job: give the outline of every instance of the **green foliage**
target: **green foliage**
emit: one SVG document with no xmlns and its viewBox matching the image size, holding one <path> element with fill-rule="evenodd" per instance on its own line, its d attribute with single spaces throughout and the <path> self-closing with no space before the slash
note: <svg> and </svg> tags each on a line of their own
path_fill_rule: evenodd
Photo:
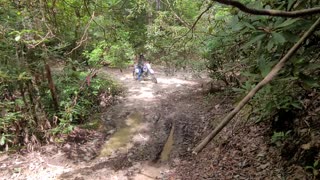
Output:
<svg viewBox="0 0 320 180">
<path fill-rule="evenodd" d="M 300 34 L 307 30 L 315 18 L 301 19 L 303 18 L 285 19 L 285 18 L 261 16 L 252 16 L 239 12 L 233 12 L 232 8 L 217 7 L 216 10 L 214 25 L 210 25 L 216 29 L 207 30 L 213 35 L 208 37 L 207 48 L 203 55 L 208 61 L 207 66 L 211 73 L 211 78 L 222 80 L 228 85 L 237 86 L 233 89 L 242 94 L 247 93 L 270 72 L 271 69 L 298 39 Z M 319 91 L 319 77 L 317 74 L 320 69 L 318 65 L 319 61 L 314 51 L 317 46 L 316 40 L 320 38 L 317 34 L 307 41 L 314 42 L 304 46 L 289 63 L 289 64 L 273 82 L 263 89 L 255 96 L 251 102 L 255 109 L 254 113 L 257 115 L 257 122 L 274 115 L 278 110 L 303 110 L 302 99 L 309 91 Z M 299 3 L 292 7 L 292 1 L 286 2 L 273 1 L 273 2 L 263 1 L 249 4 L 253 7 L 260 7 L 266 4 L 272 9 L 280 9 L 284 10 L 289 7 L 292 9 L 298 9 L 302 8 Z M 312 7 L 312 2 L 308 1 L 305 6 Z M 235 79 L 236 83 L 232 83 Z"/>
<path fill-rule="evenodd" d="M 212 15 L 207 15 L 207 20 L 200 21 L 201 25 L 208 28 L 205 42 L 206 46 L 202 56 L 207 60 L 207 67 L 213 79 L 224 81 L 226 85 L 231 87 L 238 95 L 240 100 L 262 80 L 289 50 L 310 27 L 318 17 L 280 18 L 282 17 L 258 16 L 250 15 L 241 12 L 234 8 L 218 5 L 211 11 Z M 320 92 L 319 81 L 320 83 L 319 72 L 320 72 L 319 49 L 320 32 L 318 28 L 290 59 L 275 78 L 267 85 L 260 90 L 249 102 L 252 108 L 251 119 L 257 122 L 265 121 L 265 123 L 284 123 L 274 128 L 278 128 L 273 134 L 271 138 L 272 144 L 276 145 L 284 157 L 290 158 L 290 163 L 303 164 L 295 159 L 307 159 L 314 161 L 318 160 L 316 155 L 301 152 L 295 148 L 300 143 L 311 137 L 307 135 L 300 136 L 297 129 L 302 127 L 310 121 L 310 113 L 313 112 L 312 106 L 318 107 L 314 101 L 314 97 L 318 97 Z M 273 9 L 288 11 L 300 10 L 308 8 L 316 7 L 316 2 L 311 0 L 303 1 L 270 1 L 272 0 L 253 1 L 247 0 L 248 6 L 256 8 Z M 319 167 L 315 168 L 311 167 L 306 168 L 312 171 L 314 177 L 318 177 Z M 294 117 L 279 119 L 282 112 L 288 112 Z M 290 149 L 284 148 L 284 144 L 290 144 Z M 318 121 L 319 117 L 314 117 L 312 121 Z M 319 154 L 316 150 L 315 154 Z"/>
<path fill-rule="evenodd" d="M 95 67 L 99 67 L 102 64 L 107 64 L 112 67 L 125 68 L 132 64 L 132 60 L 134 59 L 134 52 L 128 41 L 120 41 L 117 44 L 113 43 L 112 44 L 104 42 L 100 42 L 100 44 L 94 49 L 91 52 L 85 51 L 84 54 L 88 61 L 89 66 Z"/>
<path fill-rule="evenodd" d="M 181 11 L 175 12 L 169 11 L 163 11 L 157 12 L 157 15 L 152 24 L 149 24 L 147 34 L 147 42 L 145 46 L 148 53 L 148 57 L 152 57 L 151 61 L 163 64 L 167 66 L 169 70 L 181 69 L 192 68 L 198 70 L 204 69 L 204 61 L 201 57 L 201 47 L 197 46 L 202 40 L 194 38 L 189 34 L 186 35 L 189 29 L 184 26 L 191 19 L 194 19 L 194 14 L 189 14 L 187 15 L 190 19 L 184 19 L 184 22 L 176 18 Z M 194 4 L 190 2 L 188 3 Z"/>
<path fill-rule="evenodd" d="M 0 15 L 0 50 L 0 99 L 1 103 L 0 126 L 0 150 L 10 147 L 26 145 L 32 143 L 42 142 L 51 135 L 47 132 L 60 133 L 67 133 L 78 123 L 85 121 L 89 114 L 95 110 L 99 103 L 99 94 L 108 92 L 112 97 L 117 91 L 117 86 L 110 79 L 92 78 L 90 86 L 82 87 L 82 83 L 86 81 L 86 77 L 89 75 L 88 68 L 83 62 L 88 59 L 90 68 L 99 68 L 100 56 L 105 50 L 91 48 L 96 44 L 108 41 L 108 47 L 112 47 L 114 42 L 123 45 L 122 49 L 129 49 L 128 42 L 116 41 L 112 33 L 117 31 L 110 32 L 109 36 L 99 36 L 103 33 L 100 25 L 94 24 L 88 24 L 92 11 L 100 12 L 97 6 L 83 2 L 67 0 L 69 1 L 35 3 L 31 1 L 16 2 L 1 1 Z M 64 72 L 52 71 L 53 77 L 53 85 L 57 91 L 58 107 L 54 107 L 53 98 L 48 79 L 48 75 L 44 66 L 49 63 L 55 64 L 56 59 L 66 68 Z M 121 64 L 123 59 L 128 59 L 128 56 L 119 58 L 111 54 L 102 54 L 106 56 L 111 56 L 118 61 L 115 65 Z M 97 40 L 90 40 L 91 36 L 97 36 Z M 91 53 L 81 55 L 84 50 Z M 66 59 L 63 63 L 58 58 Z M 107 27 L 113 26 L 112 21 Z M 109 14 L 115 14 L 111 10 Z M 100 18 L 105 15 L 101 13 Z M 80 8 L 86 6 L 88 8 Z M 87 26 L 90 30 L 86 30 Z"/>
<path fill-rule="evenodd" d="M 273 143 L 277 145 L 278 146 L 282 145 L 282 144 L 290 135 L 291 131 L 286 131 L 288 132 L 274 132 L 271 138 L 271 143 Z"/>
<path fill-rule="evenodd" d="M 99 106 L 99 95 L 103 93 L 107 93 L 111 96 L 115 96 L 119 94 L 119 85 L 109 78 L 104 76 L 100 77 L 92 78 L 89 85 L 85 78 L 90 75 L 88 71 L 78 71 L 76 72 L 69 68 L 71 67 L 66 67 L 62 74 L 58 74 L 54 77 L 57 87 L 59 91 L 60 102 L 59 106 L 60 111 L 57 115 L 55 111 L 51 113 L 51 116 L 58 116 L 60 121 L 59 125 L 51 132 L 56 133 L 67 133 L 71 131 L 74 125 L 84 123 L 92 113 L 96 113 Z M 47 104 L 48 108 L 51 104 Z"/>
<path fill-rule="evenodd" d="M 311 170 L 313 174 L 314 177 L 316 178 L 319 174 L 320 167 L 319 160 L 316 160 L 313 164 L 312 166 L 306 166 L 305 169 L 307 170 Z"/>
</svg>

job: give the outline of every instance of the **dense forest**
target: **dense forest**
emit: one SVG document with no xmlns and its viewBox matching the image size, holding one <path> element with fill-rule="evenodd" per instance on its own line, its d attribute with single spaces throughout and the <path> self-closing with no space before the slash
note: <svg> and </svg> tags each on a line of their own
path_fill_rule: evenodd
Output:
<svg viewBox="0 0 320 180">
<path fill-rule="evenodd" d="M 98 72 L 104 67 L 123 70 L 131 68 L 137 55 L 142 54 L 155 65 L 163 67 L 166 75 L 171 76 L 180 71 L 195 73 L 207 72 L 211 80 L 211 86 L 223 86 L 223 91 L 232 94 L 234 108 L 226 112 L 221 124 L 211 133 L 202 134 L 202 138 L 209 134 L 193 151 L 197 155 L 242 108 L 246 117 L 243 121 L 267 124 L 271 127 L 268 136 L 271 146 L 276 147 L 284 160 L 291 164 L 297 164 L 313 178 L 319 178 L 320 160 L 320 13 L 320 0 L 314 0 L 210 0 L 199 1 L 185 0 L 51 0 L 0 0 L 0 152 L 15 152 L 21 149 L 34 150 L 46 144 L 61 141 L 61 137 L 72 132 L 75 127 L 86 123 L 90 115 L 101 112 L 101 97 L 104 97 L 104 106 L 112 106 L 112 100 L 123 92 L 121 85 L 107 75 Z"/>
</svg>

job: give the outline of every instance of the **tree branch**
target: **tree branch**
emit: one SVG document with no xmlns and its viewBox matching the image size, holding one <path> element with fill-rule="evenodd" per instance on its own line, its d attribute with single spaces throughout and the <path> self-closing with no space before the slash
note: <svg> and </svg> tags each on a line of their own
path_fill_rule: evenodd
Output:
<svg viewBox="0 0 320 180">
<path fill-rule="evenodd" d="M 206 12 L 210 10 L 213 5 L 213 3 L 210 3 L 204 11 L 198 16 L 196 20 L 193 24 L 189 30 L 186 34 L 188 34 L 191 30 L 193 32 L 194 29 L 196 25 L 201 18 Z"/>
<path fill-rule="evenodd" d="M 300 39 L 276 65 L 273 68 L 264 79 L 257 84 L 239 103 L 221 122 L 200 144 L 193 150 L 193 153 L 196 154 L 202 150 L 223 128 L 230 122 L 233 118 L 248 102 L 256 93 L 273 79 L 278 73 L 292 55 L 299 49 L 302 44 L 314 31 L 319 25 L 320 23 L 320 17 Z"/>
<path fill-rule="evenodd" d="M 165 3 L 170 9 L 174 16 L 185 26 L 189 28 L 190 28 L 190 27 L 189 23 L 188 23 L 176 14 L 169 1 L 170 0 L 168 0 L 165 2 L 161 0 L 161 2 Z"/>
<path fill-rule="evenodd" d="M 212 0 L 225 5 L 230 5 L 237 8 L 242 11 L 250 14 L 259 15 L 277 16 L 280 17 L 297 17 L 311 15 L 320 13 L 320 7 L 317 7 L 308 9 L 293 11 L 284 11 L 276 10 L 258 9 L 250 8 L 243 4 L 237 1 L 231 0 Z"/>
<path fill-rule="evenodd" d="M 106 36 L 106 31 L 104 27 L 98 23 L 93 19 L 92 19 L 94 23 L 98 25 L 102 30 L 104 34 L 104 39 Z M 89 16 L 91 15 L 91 13 L 88 7 L 88 5 L 86 1 L 87 0 L 84 0 L 84 2 L 85 8 Z"/>
<path fill-rule="evenodd" d="M 201 18 L 206 12 L 210 10 L 213 5 L 213 3 L 209 3 L 211 4 L 208 4 L 207 8 L 198 16 L 196 20 L 192 25 L 191 27 L 189 26 L 186 27 L 190 27 L 188 31 L 183 35 L 177 38 L 176 39 L 175 37 L 176 41 L 172 43 L 172 45 L 168 48 L 171 49 L 172 49 L 173 46 L 183 38 L 187 36 L 190 32 L 195 32 L 194 31 L 194 29 L 196 25 Z M 192 33 L 192 38 L 191 36 L 190 41 L 193 37 L 193 33 Z"/>
<path fill-rule="evenodd" d="M 80 40 L 80 41 L 77 42 L 77 46 L 72 49 L 71 51 L 66 54 L 67 55 L 71 54 L 72 52 L 79 48 L 82 44 L 82 43 L 86 41 L 88 37 L 87 36 L 87 32 L 89 28 L 91 23 L 93 20 L 95 16 L 95 12 L 93 12 L 91 18 L 88 22 L 86 26 L 83 34 Z"/>
</svg>

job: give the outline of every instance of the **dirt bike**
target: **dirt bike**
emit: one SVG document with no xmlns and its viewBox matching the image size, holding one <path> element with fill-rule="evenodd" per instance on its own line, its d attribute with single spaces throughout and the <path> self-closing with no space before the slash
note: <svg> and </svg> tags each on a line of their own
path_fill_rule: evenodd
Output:
<svg viewBox="0 0 320 180">
<path fill-rule="evenodd" d="M 152 69 L 150 64 L 148 63 L 146 64 L 145 64 L 141 70 L 142 70 L 141 79 L 141 80 L 145 80 L 151 78 L 151 81 L 155 83 L 157 83 L 157 78 L 155 77 L 154 70 Z M 140 67 L 139 69 L 136 65 L 133 72 L 133 78 L 136 80 L 138 80 L 139 73 L 140 71 Z"/>
</svg>

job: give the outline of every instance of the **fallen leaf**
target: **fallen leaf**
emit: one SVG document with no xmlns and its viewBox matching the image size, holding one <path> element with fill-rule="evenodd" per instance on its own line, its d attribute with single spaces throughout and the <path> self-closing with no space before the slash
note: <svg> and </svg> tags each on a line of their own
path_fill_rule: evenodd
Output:
<svg viewBox="0 0 320 180">
<path fill-rule="evenodd" d="M 301 148 L 305 150 L 309 150 L 311 148 L 311 144 L 309 143 L 301 145 Z"/>
</svg>

